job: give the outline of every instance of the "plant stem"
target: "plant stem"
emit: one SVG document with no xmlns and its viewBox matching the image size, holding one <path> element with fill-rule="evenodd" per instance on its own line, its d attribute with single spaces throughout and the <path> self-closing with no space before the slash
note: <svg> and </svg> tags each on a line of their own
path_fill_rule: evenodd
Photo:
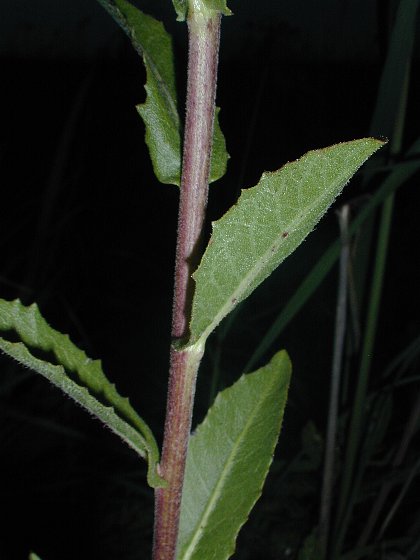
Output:
<svg viewBox="0 0 420 560">
<path fill-rule="evenodd" d="M 367 393 L 372 356 L 380 307 L 384 274 L 390 233 L 392 222 L 392 216 L 394 196 L 390 195 L 383 205 L 379 230 L 378 241 L 373 274 L 361 360 L 351 416 L 345 459 L 345 469 L 340 490 L 340 497 L 337 510 L 337 526 L 332 558 L 334 560 L 339 557 L 357 492 L 356 493 L 357 466 L 356 461 L 359 454 L 363 431 L 363 423 L 365 418 Z"/>
<path fill-rule="evenodd" d="M 383 203 L 381 213 L 373 274 L 369 299 L 368 311 L 358 378 L 354 399 L 345 458 L 345 469 L 340 491 L 340 497 L 337 510 L 337 523 L 336 536 L 332 556 L 333 560 L 339 557 L 347 530 L 357 493 L 356 488 L 362 473 L 359 464 L 359 473 L 356 472 L 356 461 L 360 448 L 362 437 L 368 385 L 379 314 L 383 283 L 393 216 L 395 193 L 390 193 Z M 411 59 L 411 51 L 405 62 L 405 71 L 401 85 L 390 147 L 390 154 L 392 158 L 400 154 L 406 113 L 410 77 Z"/>
<path fill-rule="evenodd" d="M 396 481 L 391 478 L 384 482 L 379 493 L 376 497 L 370 514 L 365 524 L 361 535 L 357 543 L 358 548 L 366 546 L 379 517 L 384 510 L 385 505 L 391 492 L 396 484 Z M 407 451 L 416 431 L 420 418 L 420 392 L 419 392 L 404 431 L 402 439 L 394 458 L 392 462 L 392 469 L 396 470 L 400 468 L 407 453 Z M 380 539 L 382 535 L 378 535 Z"/>
<path fill-rule="evenodd" d="M 209 172 L 213 133 L 218 56 L 220 37 L 220 14 L 206 15 L 192 11 L 188 19 L 189 43 L 187 98 L 187 105 L 178 226 L 178 235 L 175 274 L 175 286 L 172 336 L 177 339 L 187 335 L 193 291 L 192 273 L 198 264 L 201 255 L 200 244 L 207 203 Z"/>
<path fill-rule="evenodd" d="M 328 419 L 321 499 L 319 530 L 319 537 L 321 558 L 326 558 L 327 554 L 330 525 L 331 512 L 333 501 L 334 469 L 338 416 L 339 389 L 340 389 L 342 362 L 346 329 L 348 282 L 348 272 L 350 253 L 348 230 L 348 222 L 349 206 L 345 205 L 339 211 L 339 221 L 342 247 L 340 256 L 338 296 L 337 300 L 333 358 L 332 362 L 331 381 Z"/>
<path fill-rule="evenodd" d="M 201 9 L 196 1 L 194 7 L 190 7 L 188 18 L 189 44 L 187 103 L 177 242 L 172 336 L 175 341 L 187 338 L 194 285 L 191 276 L 199 261 L 201 253 L 201 240 L 207 201 L 211 151 L 212 147 L 218 56 L 220 37 L 220 12 Z M 175 560 L 186 455 L 190 432 L 197 372 L 204 348 L 195 346 L 179 350 L 174 344 L 171 349 L 169 382 L 162 459 L 158 470 L 168 484 L 166 488 L 157 489 L 155 497 L 155 520 L 153 560 Z"/>
</svg>

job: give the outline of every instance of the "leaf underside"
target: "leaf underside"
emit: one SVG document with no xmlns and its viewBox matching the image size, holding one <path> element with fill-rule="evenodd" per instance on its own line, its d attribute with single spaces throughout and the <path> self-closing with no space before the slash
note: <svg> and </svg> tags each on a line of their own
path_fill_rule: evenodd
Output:
<svg viewBox="0 0 420 560">
<path fill-rule="evenodd" d="M 113 17 L 126 33 L 138 54 L 142 57 L 146 70 L 147 77 L 145 87 L 147 95 L 145 103 L 138 105 L 137 109 L 145 124 L 146 132 L 146 140 L 156 177 L 161 183 L 180 185 L 181 179 L 182 149 L 182 125 L 178 110 L 178 102 L 176 88 L 174 56 L 171 36 L 167 32 L 162 23 L 145 14 L 126 0 L 98 0 Z M 226 171 L 228 156 L 224 137 L 218 122 L 218 109 L 215 118 L 213 148 L 212 152 L 209 182 L 214 182 L 223 176 Z"/>
<path fill-rule="evenodd" d="M 373 138 L 365 138 L 309 152 L 296 161 L 284 165 L 280 170 L 263 174 L 257 186 L 243 191 L 237 203 L 219 220 L 213 223 L 213 232 L 200 264 L 193 276 L 196 284 L 193 302 L 189 344 L 193 344 L 200 339 L 205 340 L 218 324 L 237 304 L 248 296 L 286 257 L 292 253 L 312 230 L 359 167 L 377 150 L 383 145 L 384 141 Z"/>
<path fill-rule="evenodd" d="M 268 364 L 251 374 L 244 375 L 231 387 L 219 393 L 204 421 L 190 438 L 182 500 L 177 560 L 225 560 L 233 554 L 237 535 L 241 527 L 245 523 L 252 508 L 259 496 L 271 462 L 280 431 L 291 373 L 291 363 L 285 351 L 276 354 Z"/>
<path fill-rule="evenodd" d="M 18 300 L 10 302 L 0 299 L 0 332 L 12 333 L 18 336 L 21 342 L 12 342 L 4 338 L 0 338 L 0 349 L 23 365 L 39 373 L 77 402 L 90 413 L 99 419 L 118 435 L 141 456 L 148 460 L 148 482 L 152 487 L 162 486 L 162 481 L 156 471 L 159 455 L 157 444 L 149 427 L 132 407 L 128 399 L 119 395 L 114 385 L 109 382 L 103 372 L 100 360 L 92 360 L 81 350 L 72 343 L 69 337 L 53 329 L 42 317 L 36 304 L 26 307 Z"/>
</svg>

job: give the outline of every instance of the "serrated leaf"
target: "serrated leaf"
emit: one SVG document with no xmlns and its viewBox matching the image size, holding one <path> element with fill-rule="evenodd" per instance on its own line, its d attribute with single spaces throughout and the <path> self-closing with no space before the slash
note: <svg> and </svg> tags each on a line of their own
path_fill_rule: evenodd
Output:
<svg viewBox="0 0 420 560">
<path fill-rule="evenodd" d="M 177 101 L 175 81 L 175 73 L 172 40 L 162 23 L 147 15 L 125 0 L 98 0 L 107 10 L 128 35 L 135 49 L 142 58 L 146 69 L 147 79 L 145 87 L 147 94 L 146 103 L 137 107 L 145 123 L 146 129 L 146 140 L 150 153 L 156 177 L 163 183 L 179 184 L 181 155 L 180 122 L 177 107 Z"/>
<path fill-rule="evenodd" d="M 146 143 L 148 147 L 155 175 L 161 183 L 180 185 L 182 156 L 182 124 L 179 116 L 172 39 L 165 29 L 162 23 L 150 16 L 145 14 L 126 0 L 98 0 L 120 25 L 129 37 L 135 49 L 143 59 L 147 78 L 145 86 L 147 94 L 146 102 L 136 107 L 144 122 L 146 129 Z M 224 137 L 216 117 L 209 182 L 214 182 L 223 176 L 226 171 L 228 157 Z"/>
<path fill-rule="evenodd" d="M 226 0 L 193 0 L 193 9 L 199 11 L 214 11 L 219 12 L 224 15 L 230 15 L 232 14 L 231 10 L 227 7 Z M 189 4 L 188 0 L 172 0 L 177 16 L 177 21 L 183 21 L 187 18 L 188 12 Z M 191 3 L 190 6 L 191 9 Z"/>
<path fill-rule="evenodd" d="M 72 343 L 68 336 L 53 329 L 42 317 L 36 304 L 26 307 L 18 300 L 10 302 L 0 299 L 0 331 L 16 333 L 21 342 L 12 342 L 0 337 L 0 349 L 23 365 L 41 374 L 104 423 L 140 455 L 148 460 L 148 482 L 153 487 L 162 486 L 163 481 L 156 472 L 159 455 L 157 444 L 149 427 L 131 406 L 128 399 L 119 395 L 114 385 L 109 382 L 103 372 L 100 360 L 92 360 L 81 350 Z M 39 352 L 54 356 L 57 365 L 35 355 Z M 76 376 L 77 382 L 73 380 L 71 376 Z M 100 402 L 95 396 L 101 398 Z"/>
<path fill-rule="evenodd" d="M 291 373 L 291 363 L 285 351 L 276 354 L 269 364 L 253 373 L 244 375 L 232 386 L 219 394 L 204 421 L 190 438 L 182 500 L 177 560 L 225 560 L 233 554 L 237 535 L 261 493 L 263 484 L 272 460 L 274 449 L 279 436 Z"/>
<path fill-rule="evenodd" d="M 293 294 L 283 309 L 263 336 L 244 369 L 245 372 L 251 370 L 258 361 L 276 340 L 282 331 L 305 304 L 322 282 L 338 259 L 340 252 L 340 240 L 335 240 L 327 249 Z M 349 237 L 353 236 L 370 217 L 375 210 L 385 199 L 399 188 L 420 169 L 420 138 L 418 138 L 404 155 L 407 161 L 394 165 L 382 184 L 354 218 L 349 228 Z"/>
<path fill-rule="evenodd" d="M 309 152 L 298 160 L 287 164 L 277 171 L 263 174 L 257 186 L 243 191 L 237 203 L 221 219 L 214 223 L 212 235 L 199 267 L 193 275 L 196 284 L 190 327 L 191 334 L 189 344 L 201 339 L 205 340 L 210 333 L 218 324 L 237 304 L 248 296 L 288 255 L 292 253 L 311 231 L 324 214 L 345 185 L 365 160 L 385 143 L 375 138 L 365 138 Z"/>
</svg>

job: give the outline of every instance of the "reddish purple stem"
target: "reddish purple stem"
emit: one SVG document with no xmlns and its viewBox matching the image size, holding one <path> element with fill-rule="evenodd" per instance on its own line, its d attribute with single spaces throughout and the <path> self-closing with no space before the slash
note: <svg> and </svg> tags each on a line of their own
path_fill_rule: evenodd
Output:
<svg viewBox="0 0 420 560">
<path fill-rule="evenodd" d="M 201 240 L 207 203 L 211 152 L 212 146 L 219 43 L 220 39 L 220 14 L 205 15 L 193 12 L 188 18 L 189 38 L 189 49 L 187 103 L 177 241 L 172 336 L 174 340 L 185 339 L 188 333 L 194 284 L 191 275 L 197 266 L 201 255 Z M 183 482 L 190 430 L 197 372 L 203 349 L 192 348 L 180 351 L 171 347 L 170 370 L 163 450 L 159 471 L 168 484 L 167 488 L 155 490 L 155 519 L 153 560 L 175 560 Z"/>
</svg>

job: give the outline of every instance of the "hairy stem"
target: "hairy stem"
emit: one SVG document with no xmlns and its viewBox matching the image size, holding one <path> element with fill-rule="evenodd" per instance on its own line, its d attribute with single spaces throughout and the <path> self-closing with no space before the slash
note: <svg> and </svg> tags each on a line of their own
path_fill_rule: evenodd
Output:
<svg viewBox="0 0 420 560">
<path fill-rule="evenodd" d="M 209 172 L 213 133 L 218 56 L 220 37 L 220 13 L 209 15 L 192 11 L 188 21 L 189 37 L 189 51 L 187 97 L 187 105 L 179 214 L 177 247 L 175 273 L 175 286 L 172 334 L 175 339 L 185 337 L 188 333 L 188 323 L 190 318 L 193 287 L 191 275 L 198 264 L 201 255 L 200 244 L 207 203 Z"/>
<path fill-rule="evenodd" d="M 199 261 L 201 240 L 207 202 L 211 150 L 212 146 L 221 15 L 217 12 L 202 10 L 195 4 L 188 17 L 189 49 L 187 103 L 177 242 L 172 336 L 175 341 L 187 338 L 194 285 L 191 276 Z M 166 488 L 155 490 L 155 522 L 153 560 L 175 560 L 185 465 L 191 422 L 197 372 L 204 348 L 196 346 L 179 351 L 174 344 L 171 349 L 171 361 L 162 459 L 159 467 L 160 473 L 168 484 Z"/>
</svg>

